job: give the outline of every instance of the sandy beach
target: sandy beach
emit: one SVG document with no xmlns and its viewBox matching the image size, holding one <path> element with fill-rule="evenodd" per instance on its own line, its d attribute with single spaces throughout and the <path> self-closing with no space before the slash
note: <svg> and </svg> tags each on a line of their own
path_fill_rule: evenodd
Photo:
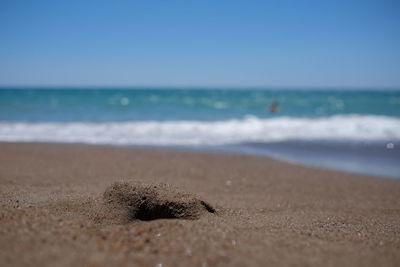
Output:
<svg viewBox="0 0 400 267">
<path fill-rule="evenodd" d="M 290 164 L 263 157 L 164 150 L 75 145 L 27 143 L 0 143 L 0 266 L 400 266 L 400 180 L 376 178 Z M 105 204 L 103 192 L 116 181 L 125 181 L 129 183 L 140 181 L 144 184 L 165 183 L 190 196 L 197 201 L 209 203 L 216 212 L 201 211 L 192 218 L 158 219 L 145 221 L 133 218 L 126 220 L 108 215 L 114 211 Z"/>
</svg>

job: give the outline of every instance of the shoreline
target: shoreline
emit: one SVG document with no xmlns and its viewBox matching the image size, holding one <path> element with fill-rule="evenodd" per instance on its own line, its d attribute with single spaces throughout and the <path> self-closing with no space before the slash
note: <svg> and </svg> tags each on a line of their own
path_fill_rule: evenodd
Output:
<svg viewBox="0 0 400 267">
<path fill-rule="evenodd" d="M 20 143 L 0 143 L 0 204 L 2 208 L 0 219 L 0 259 L 5 266 L 39 265 L 44 266 L 68 266 L 75 265 L 104 266 L 111 265 L 128 266 L 134 264 L 141 266 L 174 266 L 201 265 L 258 266 L 271 265 L 284 266 L 295 264 L 301 266 L 375 266 L 379 265 L 394 266 L 400 264 L 400 181 L 393 179 L 377 179 L 373 177 L 292 164 L 265 157 L 244 155 L 186 151 L 175 151 L 167 149 L 120 147 L 72 144 Z M 127 224 L 105 222 L 98 218 L 98 202 L 106 188 L 116 180 L 168 183 L 183 191 L 192 193 L 216 207 L 218 214 L 207 214 L 196 220 L 165 219 L 150 221 L 133 221 Z"/>
<path fill-rule="evenodd" d="M 66 142 L 18 141 L 0 141 L 0 144 L 34 144 L 53 145 L 108 147 L 145 150 L 156 150 L 175 152 L 201 153 L 222 155 L 238 155 L 258 157 L 275 160 L 294 165 L 319 169 L 329 171 L 335 171 L 381 179 L 400 179 L 400 168 L 398 168 L 400 152 L 399 147 L 400 143 L 394 142 L 396 149 L 386 149 L 386 145 L 391 141 L 382 142 L 362 142 L 354 143 L 350 142 L 326 141 L 317 140 L 315 141 L 287 141 L 267 143 L 245 143 L 239 144 L 190 146 L 178 145 L 131 145 L 105 144 L 77 142 L 70 143 Z M 329 150 L 335 153 L 321 153 Z"/>
</svg>

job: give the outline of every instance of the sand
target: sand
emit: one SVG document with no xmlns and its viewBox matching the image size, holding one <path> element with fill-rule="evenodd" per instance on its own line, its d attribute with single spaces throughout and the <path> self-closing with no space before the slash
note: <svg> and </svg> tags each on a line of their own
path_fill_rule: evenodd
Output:
<svg viewBox="0 0 400 267">
<path fill-rule="evenodd" d="M 216 209 L 211 205 L 205 201 L 200 199 L 193 195 L 186 192 L 181 192 L 170 185 L 163 183 L 129 182 L 115 182 L 106 189 L 103 195 L 103 201 L 98 201 L 98 214 L 104 218 L 110 220 L 114 224 L 124 224 L 140 220 L 145 221 L 160 219 L 199 219 L 201 215 L 207 212 L 212 213 L 216 213 Z"/>
<path fill-rule="evenodd" d="M 400 181 L 345 173 L 295 165 L 263 157 L 149 149 L 53 144 L 22 144 L 0 143 L 0 266 L 296 266 L 400 266 Z M 177 207 L 176 215 L 166 218 L 138 216 L 137 211 L 160 205 Z M 126 187 L 114 188 L 117 181 L 126 181 Z M 162 185 L 154 191 L 149 189 L 153 184 Z M 215 211 L 210 212 L 203 202 Z M 174 216 L 187 213 L 191 216 Z"/>
</svg>

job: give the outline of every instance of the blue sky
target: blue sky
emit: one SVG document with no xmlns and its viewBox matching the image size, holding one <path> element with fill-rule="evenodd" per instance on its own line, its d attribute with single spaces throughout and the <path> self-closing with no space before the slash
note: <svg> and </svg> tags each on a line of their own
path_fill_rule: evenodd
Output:
<svg viewBox="0 0 400 267">
<path fill-rule="evenodd" d="M 400 88 L 400 1 L 338 1 L 277 0 L 273 1 L 54 1 L 36 1 L 0 0 L 0 85 L 33 86 L 133 86 L 282 87 L 391 87 Z"/>
</svg>

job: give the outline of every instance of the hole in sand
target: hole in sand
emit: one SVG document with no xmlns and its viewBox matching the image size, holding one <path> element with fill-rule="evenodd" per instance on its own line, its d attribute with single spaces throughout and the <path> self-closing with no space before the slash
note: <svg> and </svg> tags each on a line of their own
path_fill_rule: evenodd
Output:
<svg viewBox="0 0 400 267">
<path fill-rule="evenodd" d="M 170 185 L 164 184 L 153 184 L 118 182 L 107 188 L 103 195 L 104 203 L 110 207 L 110 212 L 114 212 L 121 219 L 126 222 L 137 220 L 141 220 L 146 221 L 158 219 L 198 219 L 204 213 L 215 213 L 216 211 L 210 204 L 205 201 L 199 199 L 191 194 L 178 191 Z"/>
</svg>

